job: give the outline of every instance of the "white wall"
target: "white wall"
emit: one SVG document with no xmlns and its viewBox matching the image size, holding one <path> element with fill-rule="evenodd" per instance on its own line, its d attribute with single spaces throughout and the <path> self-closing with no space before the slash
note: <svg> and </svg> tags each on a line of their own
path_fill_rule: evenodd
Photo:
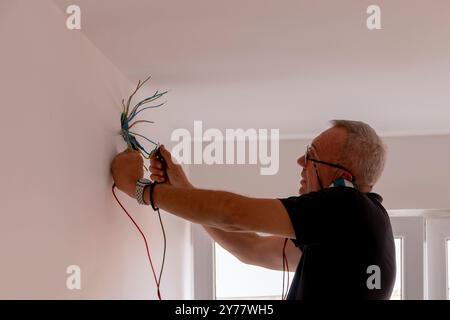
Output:
<svg viewBox="0 0 450 320">
<path fill-rule="evenodd" d="M 156 298 L 155 289 L 141 238 L 131 223 L 115 202 L 111 193 L 110 163 L 116 151 L 121 99 L 129 94 L 131 83 L 78 31 L 67 31 L 65 24 L 66 16 L 50 1 L 1 0 L 0 5 L 0 71 L 1 113 L 0 140 L 3 151 L 0 160 L 0 219 L 0 298 L 44 299 L 99 298 L 141 299 Z M 163 298 L 187 298 L 191 296 L 190 275 L 190 236 L 188 224 L 172 216 L 163 214 L 168 240 L 168 253 L 162 287 Z M 120 198 L 149 236 L 153 260 L 159 270 L 162 250 L 162 237 L 157 217 L 151 210 L 139 207 L 120 193 Z M 66 290 L 66 267 L 73 264 L 80 265 L 82 272 L 82 291 Z M 157 125 L 152 130 L 157 134 Z"/>
<path fill-rule="evenodd" d="M 390 209 L 450 209 L 450 135 L 436 136 L 396 137 L 392 137 L 385 139 L 388 146 L 388 159 L 384 173 L 377 186 L 376 190 L 385 197 L 385 205 Z"/>
<path fill-rule="evenodd" d="M 439 136 L 386 137 L 384 140 L 388 147 L 388 157 L 384 174 L 373 190 L 383 196 L 386 209 L 450 209 L 450 136 Z M 280 167 L 278 175 L 268 176 L 259 175 L 259 165 L 192 165 L 190 169 L 192 182 L 200 187 L 223 189 L 258 197 L 285 197 L 298 194 L 301 170 L 295 160 L 304 153 L 306 146 L 311 141 L 304 139 L 280 140 Z"/>
</svg>

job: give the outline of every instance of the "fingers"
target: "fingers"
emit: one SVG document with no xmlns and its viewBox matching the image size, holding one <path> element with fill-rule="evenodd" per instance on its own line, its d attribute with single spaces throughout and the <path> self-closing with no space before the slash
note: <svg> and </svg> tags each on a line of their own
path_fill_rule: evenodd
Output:
<svg viewBox="0 0 450 320">
<path fill-rule="evenodd" d="M 170 152 L 166 149 L 164 145 L 159 146 L 159 152 L 160 156 L 164 159 L 161 159 L 157 158 L 157 152 L 153 152 L 150 158 L 151 166 L 155 167 L 156 168 L 163 168 L 162 160 L 164 160 L 165 164 L 167 164 L 167 167 L 172 167 L 175 165 L 172 159 Z"/>
<path fill-rule="evenodd" d="M 164 170 L 158 169 L 152 166 L 149 168 L 151 173 L 150 178 L 151 180 L 159 182 L 165 182 L 165 174 Z"/>
<path fill-rule="evenodd" d="M 161 145 L 160 150 L 160 152 L 166 163 L 169 168 L 174 166 L 175 165 L 173 161 L 172 160 L 171 153 L 166 149 L 164 145 Z"/>
<path fill-rule="evenodd" d="M 150 160 L 150 165 L 149 169 L 151 174 L 150 179 L 151 177 L 151 180 L 159 182 L 164 182 L 165 180 L 165 171 L 162 164 L 160 160 L 159 161 L 156 157 L 152 157 Z"/>
<path fill-rule="evenodd" d="M 150 178 L 153 182 L 154 181 L 161 182 L 159 183 L 165 182 L 165 178 L 158 175 L 152 174 L 151 176 L 150 174 Z"/>
<path fill-rule="evenodd" d="M 155 169 L 158 169 L 163 170 L 163 165 L 160 160 L 159 160 L 155 158 L 151 158 L 150 161 L 150 166 Z"/>
<path fill-rule="evenodd" d="M 152 166 L 150 166 L 150 169 L 149 167 L 151 173 L 157 175 L 162 176 L 166 175 L 165 174 L 164 170 L 156 168 Z"/>
</svg>

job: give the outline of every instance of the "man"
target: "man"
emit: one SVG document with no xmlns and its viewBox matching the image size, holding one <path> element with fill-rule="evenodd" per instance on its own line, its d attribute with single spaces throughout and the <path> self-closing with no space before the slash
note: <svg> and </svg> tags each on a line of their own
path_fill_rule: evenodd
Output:
<svg viewBox="0 0 450 320">
<path fill-rule="evenodd" d="M 285 199 L 257 199 L 227 192 L 195 189 L 189 182 L 181 167 L 172 161 L 170 153 L 162 146 L 161 151 L 165 166 L 155 156 L 151 160 L 151 179 L 156 182 L 144 190 L 141 203 L 150 204 L 192 222 L 203 225 L 212 238 L 243 262 L 281 271 L 283 265 L 282 250 L 286 238 L 290 239 L 285 250 L 289 266 L 297 268 L 287 299 L 390 299 L 396 274 L 394 241 L 388 214 L 381 204 L 382 198 L 371 191 L 381 174 L 385 163 L 385 146 L 372 128 L 363 122 L 340 120 L 335 120 L 332 127 L 319 135 L 296 162 L 302 167 L 299 195 Z M 112 164 L 112 172 L 117 187 L 131 197 L 135 197 L 137 181 L 143 177 L 143 161 L 138 152 L 126 151 L 116 156 Z M 258 232 L 272 235 L 260 236 Z"/>
</svg>

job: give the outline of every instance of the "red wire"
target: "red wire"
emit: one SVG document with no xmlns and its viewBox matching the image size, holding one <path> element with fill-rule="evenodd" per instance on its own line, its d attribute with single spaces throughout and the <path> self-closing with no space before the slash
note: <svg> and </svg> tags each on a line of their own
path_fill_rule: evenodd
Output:
<svg viewBox="0 0 450 320">
<path fill-rule="evenodd" d="M 147 240 L 144 234 L 139 226 L 128 212 L 121 203 L 118 198 L 115 192 L 116 185 L 114 183 L 112 187 L 112 192 L 116 200 L 120 206 L 131 220 L 140 233 L 144 241 L 147 253 L 148 258 L 152 271 L 157 288 L 157 295 L 159 300 L 162 300 L 160 290 L 160 284 L 158 280 L 157 279 L 155 271 L 153 265 Z"/>
</svg>

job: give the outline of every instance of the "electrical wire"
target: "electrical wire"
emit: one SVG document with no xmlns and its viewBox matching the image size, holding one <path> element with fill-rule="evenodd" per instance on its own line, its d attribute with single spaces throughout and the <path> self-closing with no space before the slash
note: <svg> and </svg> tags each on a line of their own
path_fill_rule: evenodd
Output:
<svg viewBox="0 0 450 320">
<path fill-rule="evenodd" d="M 286 300 L 287 298 L 289 287 L 289 269 L 288 260 L 285 251 L 288 239 L 289 238 L 285 238 L 285 239 L 282 252 L 282 256 L 283 262 L 282 261 L 283 269 L 283 276 L 282 295 L 282 300 Z M 287 270 L 287 278 L 286 293 L 285 290 L 285 273 Z"/>
<path fill-rule="evenodd" d="M 150 264 L 152 272 L 157 289 L 157 295 L 159 300 L 162 300 L 160 289 L 161 279 L 163 272 L 165 260 L 166 252 L 166 237 L 164 228 L 159 209 L 157 210 L 159 219 L 163 234 L 164 242 L 163 255 L 161 267 L 158 279 L 156 274 L 151 257 L 147 239 L 145 235 L 139 226 L 133 218 L 127 211 L 119 200 L 115 192 L 116 185 L 114 183 L 112 187 L 112 192 L 117 202 L 133 223 L 141 235 L 144 241 L 146 249 L 148 260 Z"/>
<path fill-rule="evenodd" d="M 165 231 L 161 217 L 160 211 L 159 208 L 157 210 L 158 216 L 160 223 L 162 231 L 163 237 L 163 244 L 164 242 L 163 249 L 163 255 L 161 267 L 159 276 L 158 281 L 158 286 L 160 286 L 161 280 L 161 279 L 163 272 L 166 255 L 166 236 Z"/>
<path fill-rule="evenodd" d="M 167 102 L 165 102 L 152 106 L 143 107 L 143 106 L 164 96 L 168 91 L 161 92 L 157 91 L 153 96 L 144 99 L 134 105 L 130 111 L 133 98 L 142 86 L 152 77 L 149 77 L 143 81 L 139 81 L 135 90 L 128 98 L 126 104 L 124 98 L 122 101 L 122 105 L 123 109 L 120 117 L 121 123 L 121 131 L 120 133 L 127 144 L 128 148 L 139 151 L 145 159 L 149 159 L 151 155 L 157 148 L 159 144 L 144 136 L 135 132 L 131 132 L 130 129 L 138 123 L 154 123 L 153 121 L 143 120 L 138 120 L 133 123 L 130 122 L 142 112 L 146 110 L 162 107 Z M 155 147 L 153 151 L 149 151 L 138 141 L 136 137 L 142 138 Z M 144 165 L 144 169 L 148 170 Z"/>
<path fill-rule="evenodd" d="M 120 118 L 121 129 L 120 133 L 127 144 L 127 148 L 137 151 L 146 159 L 150 159 L 153 153 L 158 150 L 159 144 L 141 134 L 129 130 L 139 123 L 148 123 L 153 124 L 153 121 L 145 120 L 135 120 L 134 123 L 130 123 L 135 117 L 145 110 L 162 107 L 167 102 L 165 102 L 152 106 L 142 107 L 145 105 L 158 99 L 168 93 L 168 91 L 162 92 L 157 91 L 153 96 L 145 98 L 134 105 L 130 111 L 130 109 L 133 98 L 142 87 L 151 77 L 151 76 L 142 81 L 140 79 L 133 93 L 128 98 L 126 104 L 124 99 L 122 99 L 122 105 L 123 109 Z M 160 284 L 164 268 L 166 253 L 166 236 L 159 209 L 157 210 L 158 216 L 162 231 L 164 243 L 162 261 L 159 276 L 157 277 L 152 261 L 149 248 L 146 237 L 139 226 L 120 202 L 115 192 L 116 185 L 114 184 L 112 188 L 113 195 L 120 206 L 131 220 L 140 233 L 144 241 L 148 258 L 156 285 L 158 298 L 161 300 Z M 137 139 L 137 137 L 142 138 L 154 146 L 154 148 L 150 153 Z M 149 170 L 144 165 L 144 169 L 148 171 Z"/>
</svg>

